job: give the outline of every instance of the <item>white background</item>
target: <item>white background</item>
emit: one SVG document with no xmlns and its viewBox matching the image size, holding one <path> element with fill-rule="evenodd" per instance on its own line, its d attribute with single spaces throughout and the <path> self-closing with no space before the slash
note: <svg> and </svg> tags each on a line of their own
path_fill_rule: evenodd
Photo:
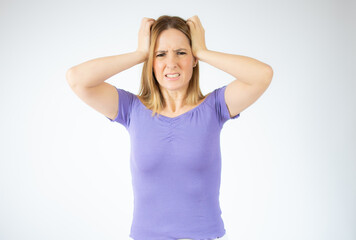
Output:
<svg viewBox="0 0 356 240">
<path fill-rule="evenodd" d="M 0 0 L 0 105 L 1 109 L 0 140 L 0 240 L 69 240 L 128 239 L 133 209 L 133 200 L 129 162 L 129 134 L 122 125 L 110 122 L 107 118 L 84 103 L 72 92 L 65 79 L 65 73 L 70 67 L 93 58 L 127 53 L 136 50 L 138 30 L 143 17 L 157 18 L 161 15 L 175 15 L 186 19 L 197 14 L 205 30 L 208 50 L 248 56 L 269 64 L 274 70 L 273 80 L 266 92 L 237 119 L 228 121 L 224 126 L 221 135 L 222 162 L 223 166 L 220 199 L 226 230 L 230 240 L 356 240 L 356 129 L 355 64 L 356 60 L 355 1 L 312 1 L 308 0 L 290 1 L 275 0 L 271 1 L 120 1 L 109 0 L 57 1 L 8 1 Z M 232 76 L 201 61 L 201 90 L 205 94 L 234 80 Z M 109 78 L 106 82 L 137 94 L 143 63 Z"/>
</svg>

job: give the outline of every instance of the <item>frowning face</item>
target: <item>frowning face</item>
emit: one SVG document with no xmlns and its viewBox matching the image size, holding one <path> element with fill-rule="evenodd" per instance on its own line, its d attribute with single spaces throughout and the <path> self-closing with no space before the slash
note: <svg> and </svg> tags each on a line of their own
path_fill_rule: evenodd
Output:
<svg viewBox="0 0 356 240">
<path fill-rule="evenodd" d="M 165 88 L 168 90 L 184 90 L 188 88 L 188 85 L 193 73 L 193 67 L 197 61 L 192 54 L 191 48 L 189 44 L 189 39 L 180 31 L 176 29 L 167 29 L 160 33 L 156 43 L 153 62 L 153 70 L 156 78 L 161 87 Z"/>
</svg>

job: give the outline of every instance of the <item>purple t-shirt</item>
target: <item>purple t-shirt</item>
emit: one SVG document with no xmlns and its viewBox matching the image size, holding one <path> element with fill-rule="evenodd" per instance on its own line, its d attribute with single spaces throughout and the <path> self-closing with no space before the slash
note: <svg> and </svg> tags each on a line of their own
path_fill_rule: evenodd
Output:
<svg viewBox="0 0 356 240">
<path fill-rule="evenodd" d="M 129 132 L 131 145 L 130 160 L 130 165 L 134 198 L 134 208 L 130 236 L 135 240 L 170 240 L 182 238 L 197 239 L 212 239 L 223 236 L 225 232 L 224 224 L 222 219 L 219 198 L 221 170 L 220 133 L 224 123 L 228 120 L 238 118 L 240 114 L 231 118 L 224 97 L 226 85 L 213 91 L 196 107 L 176 117 L 171 118 L 162 115 L 151 117 L 152 111 L 141 102 L 136 95 L 128 91 L 118 88 L 119 100 L 118 114 L 114 120 L 107 117 L 110 121 L 122 124 Z"/>
</svg>

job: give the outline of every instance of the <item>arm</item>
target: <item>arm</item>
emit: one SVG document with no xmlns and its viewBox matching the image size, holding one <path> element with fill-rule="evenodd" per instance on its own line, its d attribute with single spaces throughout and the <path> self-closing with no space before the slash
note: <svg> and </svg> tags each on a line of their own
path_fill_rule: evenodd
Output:
<svg viewBox="0 0 356 240">
<path fill-rule="evenodd" d="M 198 16 L 194 16 L 186 21 L 190 28 L 192 37 L 192 46 L 193 54 L 200 60 L 205 62 L 230 74 L 237 79 L 227 85 L 225 93 L 225 101 L 229 110 L 231 117 L 238 114 L 257 100 L 269 86 L 273 76 L 273 71 L 270 66 L 255 59 L 249 57 L 218 52 L 207 50 L 205 43 L 205 31 L 201 24 Z"/>
<path fill-rule="evenodd" d="M 66 74 L 66 78 L 68 82 L 71 86 L 92 87 L 99 85 L 112 76 L 125 70 L 146 60 L 144 54 L 138 51 L 134 52 L 128 53 L 120 55 L 111 56 L 98 58 L 84 62 L 69 69 Z"/>
<path fill-rule="evenodd" d="M 143 18 L 141 22 L 138 39 L 138 47 L 136 51 L 120 55 L 105 57 L 98 58 L 84 62 L 71 68 L 67 71 L 66 76 L 68 82 L 71 86 L 92 87 L 97 86 L 102 83 L 107 79 L 116 74 L 138 64 L 143 62 L 147 59 L 150 43 L 150 29 L 155 20 L 151 18 Z"/>
<path fill-rule="evenodd" d="M 273 76 L 273 71 L 270 66 L 252 58 L 248 57 L 217 52 L 207 50 L 199 53 L 198 55 L 199 59 L 228 73 L 234 76 L 236 79 L 227 85 L 225 92 L 225 101 L 230 113 L 230 117 L 235 116 L 254 103 L 266 90 L 270 84 Z"/>
<path fill-rule="evenodd" d="M 230 74 L 240 81 L 250 85 L 259 84 L 264 84 L 272 80 L 272 68 L 268 65 L 257 60 L 249 57 L 239 55 L 235 55 L 213 51 L 208 50 L 204 50 L 197 53 L 198 59 L 207 63 L 225 72 Z"/>
<path fill-rule="evenodd" d="M 230 74 L 239 80 L 247 84 L 252 85 L 258 83 L 264 83 L 270 81 L 272 77 L 272 68 L 268 65 L 262 62 L 252 58 L 240 55 L 236 55 L 213 51 L 207 49 L 205 42 L 205 31 L 201 23 L 199 18 L 195 15 L 187 20 L 187 23 L 191 31 L 192 39 L 192 49 L 194 56 L 200 60 L 205 62 L 221 70 Z"/>
<path fill-rule="evenodd" d="M 105 82 L 105 80 L 118 73 L 146 60 L 148 56 L 149 45 L 150 41 L 150 28 L 155 20 L 148 18 L 142 18 L 141 27 L 139 33 L 139 43 L 136 51 L 120 55 L 111 56 L 98 58 L 82 63 L 71 68 L 66 73 L 66 78 L 68 83 L 73 91 L 80 99 L 99 112 L 113 120 L 117 115 L 119 110 L 118 108 L 119 98 L 117 90 L 113 85 Z"/>
</svg>

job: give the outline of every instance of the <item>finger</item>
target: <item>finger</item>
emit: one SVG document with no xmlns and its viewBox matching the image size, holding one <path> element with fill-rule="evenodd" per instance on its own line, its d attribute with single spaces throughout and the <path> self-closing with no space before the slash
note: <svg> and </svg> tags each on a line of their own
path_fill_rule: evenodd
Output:
<svg viewBox="0 0 356 240">
<path fill-rule="evenodd" d="M 195 15 L 189 19 L 195 22 L 195 23 L 200 24 L 201 23 L 200 18 L 196 15 Z"/>
<path fill-rule="evenodd" d="M 197 23 L 199 18 L 198 19 L 197 15 L 195 15 L 191 17 L 188 19 L 194 22 Z"/>
<path fill-rule="evenodd" d="M 197 26 L 202 27 L 201 21 L 200 21 L 199 17 L 195 15 L 194 18 L 194 20 Z"/>
<path fill-rule="evenodd" d="M 191 27 L 195 27 L 195 23 L 192 21 L 188 19 L 187 22 L 188 26 Z"/>
<path fill-rule="evenodd" d="M 200 28 L 201 26 L 201 24 L 199 20 L 196 15 L 192 17 L 187 20 L 187 21 L 191 22 L 194 26 L 196 28 Z"/>
<path fill-rule="evenodd" d="M 188 18 L 187 21 L 194 22 L 195 21 L 194 18 L 190 17 L 192 18 Z"/>
<path fill-rule="evenodd" d="M 155 22 L 156 21 L 152 21 L 148 23 L 150 24 L 148 26 L 149 30 L 151 30 L 152 27 Z"/>
<path fill-rule="evenodd" d="M 143 23 L 141 24 L 146 24 L 152 22 L 156 21 L 154 20 L 156 19 L 148 18 L 144 17 L 141 22 Z"/>
<path fill-rule="evenodd" d="M 148 34 L 150 33 L 152 25 L 153 25 L 153 22 L 147 22 L 145 26 L 145 33 Z"/>
<path fill-rule="evenodd" d="M 151 28 L 151 27 L 155 22 L 155 20 L 153 19 L 149 20 L 147 23 L 149 28 Z"/>
</svg>

